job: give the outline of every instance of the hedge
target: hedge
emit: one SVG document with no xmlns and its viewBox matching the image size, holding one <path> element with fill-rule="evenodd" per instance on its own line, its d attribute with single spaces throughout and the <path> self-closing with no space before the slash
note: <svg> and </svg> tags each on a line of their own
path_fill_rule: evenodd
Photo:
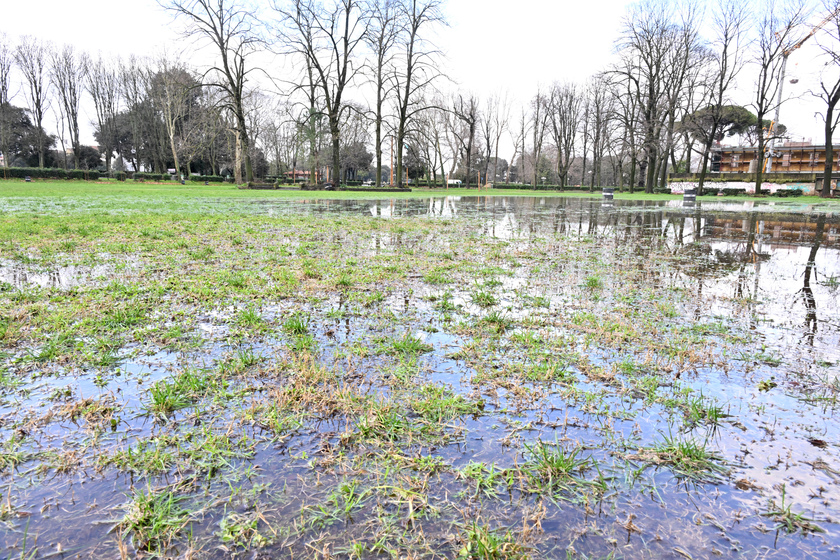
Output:
<svg viewBox="0 0 840 560">
<path fill-rule="evenodd" d="M 549 191 L 558 191 L 562 188 L 558 185 L 539 185 L 535 188 L 530 185 L 526 184 L 492 183 L 492 187 L 495 189 L 524 190 Z M 567 185 L 561 190 L 566 191 L 572 191 L 589 192 L 590 187 L 587 185 Z M 600 193 L 603 187 L 594 187 L 592 193 Z"/>
<path fill-rule="evenodd" d="M 799 189 L 780 189 L 775 192 L 770 194 L 771 196 L 778 197 L 796 197 L 801 196 L 805 193 Z"/>
<path fill-rule="evenodd" d="M 34 179 L 69 179 L 98 180 L 100 176 L 100 172 L 96 170 L 67 170 L 59 168 L 32 168 L 11 167 L 0 169 L 0 178 L 10 178 L 23 179 L 28 176 Z"/>
<path fill-rule="evenodd" d="M 742 188 L 723 188 L 719 189 L 718 193 L 727 196 L 742 196 L 747 195 L 746 189 Z"/>
<path fill-rule="evenodd" d="M 136 181 L 161 181 L 170 179 L 172 177 L 168 174 L 163 174 L 143 172 L 135 172 L 133 175 L 133 179 Z"/>
<path fill-rule="evenodd" d="M 219 183 L 224 182 L 224 177 L 220 176 L 212 175 L 192 175 L 189 177 L 189 181 L 194 182 L 198 182 Z"/>
</svg>

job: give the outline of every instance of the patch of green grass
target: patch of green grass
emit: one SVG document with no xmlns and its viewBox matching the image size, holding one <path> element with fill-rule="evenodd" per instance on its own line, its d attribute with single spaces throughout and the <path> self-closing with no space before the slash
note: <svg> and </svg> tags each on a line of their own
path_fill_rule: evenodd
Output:
<svg viewBox="0 0 840 560">
<path fill-rule="evenodd" d="M 192 259 L 200 261 L 205 261 L 210 259 L 215 253 L 215 248 L 208 246 L 204 246 L 194 250 L 188 250 L 187 253 Z"/>
<path fill-rule="evenodd" d="M 236 546 L 247 548 L 260 548 L 265 546 L 271 542 L 269 538 L 259 532 L 258 528 L 260 517 L 256 512 L 249 514 L 242 514 L 234 512 L 230 512 L 221 519 L 220 524 L 220 529 L 216 534 L 222 542 Z"/>
<path fill-rule="evenodd" d="M 436 297 L 435 309 L 442 312 L 449 312 L 456 311 L 457 307 L 452 300 L 453 298 L 451 291 L 447 291 L 437 298 Z"/>
<path fill-rule="evenodd" d="M 255 331 L 265 331 L 268 327 L 267 323 L 263 318 L 259 311 L 253 306 L 249 306 L 240 310 L 236 315 L 234 320 L 235 324 L 241 327 Z"/>
<path fill-rule="evenodd" d="M 489 325 L 496 333 L 503 333 L 514 324 L 513 320 L 507 317 L 505 313 L 497 310 L 494 310 L 481 319 L 482 323 Z"/>
<path fill-rule="evenodd" d="M 540 486 L 544 485 L 548 488 L 553 489 L 571 482 L 575 482 L 578 475 L 595 466 L 595 461 L 590 457 L 580 457 L 581 447 L 576 447 L 569 450 L 565 449 L 556 442 L 552 444 L 539 441 L 532 445 L 525 444 L 527 460 L 526 467 L 532 477 Z"/>
<path fill-rule="evenodd" d="M 222 278 L 222 282 L 228 286 L 235 289 L 242 289 L 246 287 L 248 283 L 248 278 L 244 273 L 240 272 L 226 272 Z"/>
<path fill-rule="evenodd" d="M 814 519 L 805 517 L 804 513 L 800 513 L 796 514 L 792 512 L 792 508 L 793 504 L 786 503 L 786 487 L 783 483 L 782 490 L 781 504 L 778 506 L 772 498 L 769 503 L 769 511 L 761 513 L 760 515 L 772 518 L 777 524 L 773 530 L 783 530 L 789 534 L 800 532 L 803 534 L 810 533 L 825 533 L 825 530 L 814 523 Z"/>
<path fill-rule="evenodd" d="M 73 351 L 77 345 L 75 339 L 71 334 L 58 332 L 54 334 L 43 343 L 36 353 L 27 349 L 27 360 L 37 363 L 42 363 L 55 361 L 61 356 Z"/>
<path fill-rule="evenodd" d="M 524 374 L 525 379 L 534 382 L 546 382 L 569 383 L 576 381 L 574 375 L 569 368 L 569 364 L 561 360 L 546 360 L 529 366 L 525 369 Z"/>
<path fill-rule="evenodd" d="M 471 298 L 472 302 L 480 307 L 491 307 L 497 304 L 498 301 L 494 295 L 487 291 L 482 291 L 471 293 Z"/>
<path fill-rule="evenodd" d="M 602 289 L 604 284 L 602 278 L 597 275 L 589 275 L 584 281 L 584 287 L 591 290 L 595 290 Z"/>
<path fill-rule="evenodd" d="M 13 434 L 10 438 L 5 441 L 0 449 L 0 472 L 4 472 L 17 466 L 31 458 L 31 454 L 23 450 L 22 439 L 17 434 Z"/>
<path fill-rule="evenodd" d="M 471 461 L 468 464 L 458 471 L 458 477 L 472 481 L 475 485 L 475 494 L 483 494 L 489 497 L 494 498 L 498 496 L 497 488 L 501 485 L 510 487 L 514 481 L 511 478 L 511 472 L 505 469 L 497 469 L 494 463 L 487 464 L 480 462 Z"/>
<path fill-rule="evenodd" d="M 668 435 L 662 441 L 643 454 L 653 463 L 669 465 L 673 472 L 680 476 L 701 480 L 711 480 L 719 478 L 721 474 L 727 471 L 726 467 L 722 464 L 720 457 L 709 449 L 706 442 L 700 442 L 694 439 Z"/>
<path fill-rule="evenodd" d="M 150 387 L 148 392 L 149 398 L 145 406 L 149 412 L 162 416 L 169 416 L 174 412 L 188 406 L 209 393 L 226 387 L 226 383 L 209 372 L 200 370 L 185 369 L 169 379 L 156 382 Z"/>
<path fill-rule="evenodd" d="M 160 555 L 172 544 L 172 539 L 184 530 L 189 521 L 189 512 L 180 506 L 184 498 L 177 496 L 171 491 L 156 492 L 149 487 L 147 492 L 136 490 L 131 500 L 126 506 L 126 512 L 119 525 L 123 530 L 131 532 L 133 545 L 136 549 Z"/>
<path fill-rule="evenodd" d="M 432 384 L 426 384 L 419 389 L 418 396 L 411 401 L 411 406 L 415 413 L 430 422 L 437 423 L 446 422 L 456 417 L 466 415 L 479 415 L 483 410 L 485 402 L 481 401 L 476 403 L 469 401 L 460 395 L 456 395 L 452 390 L 444 386 Z"/>
<path fill-rule="evenodd" d="M 446 269 L 436 268 L 427 272 L 423 277 L 423 279 L 426 283 L 434 285 L 446 284 L 451 283 L 451 279 L 449 277 L 446 273 Z"/>
<path fill-rule="evenodd" d="M 402 338 L 392 339 L 380 347 L 380 352 L 395 355 L 416 355 L 431 352 L 434 348 L 421 339 L 407 333 Z"/>
<path fill-rule="evenodd" d="M 328 495 L 324 503 L 309 507 L 309 521 L 312 526 L 320 528 L 328 527 L 338 522 L 352 521 L 352 515 L 361 508 L 372 493 L 370 489 L 361 490 L 358 481 L 352 480 L 343 482 Z"/>
<path fill-rule="evenodd" d="M 461 537 L 463 545 L 458 554 L 458 559 L 483 560 L 522 560 L 528 557 L 528 550 L 525 546 L 518 543 L 512 533 L 508 532 L 503 533 L 480 525 L 475 521 L 465 529 Z"/>
<path fill-rule="evenodd" d="M 352 286 L 354 282 L 354 278 L 351 274 L 346 272 L 342 272 L 335 281 L 335 285 L 337 288 L 344 289 L 348 288 Z"/>
<path fill-rule="evenodd" d="M 104 455 L 99 457 L 98 461 L 101 466 L 111 465 L 123 471 L 148 474 L 154 474 L 165 473 L 174 465 L 176 458 L 173 452 L 167 449 L 164 441 L 155 438 L 139 440 L 136 445 L 128 447 L 124 450 L 119 450 L 110 455 Z"/>
<path fill-rule="evenodd" d="M 298 336 L 309 334 L 310 317 L 302 313 L 296 313 L 291 316 L 283 323 L 282 330 L 289 335 Z"/>
<path fill-rule="evenodd" d="M 719 425 L 722 420 L 728 416 L 723 411 L 721 407 L 717 406 L 713 400 L 703 396 L 702 391 L 699 395 L 692 397 L 688 397 L 686 401 L 686 421 L 691 424 L 705 423 L 711 425 Z"/>
<path fill-rule="evenodd" d="M 219 362 L 218 367 L 218 371 L 222 376 L 237 375 L 241 375 L 249 368 L 262 362 L 265 358 L 256 352 L 251 348 L 238 349 L 237 351 Z"/>
</svg>

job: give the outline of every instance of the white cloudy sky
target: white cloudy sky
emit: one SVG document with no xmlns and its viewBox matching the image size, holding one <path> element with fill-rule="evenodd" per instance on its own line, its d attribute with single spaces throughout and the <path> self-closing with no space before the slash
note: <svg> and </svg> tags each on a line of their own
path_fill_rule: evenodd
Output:
<svg viewBox="0 0 840 560">
<path fill-rule="evenodd" d="M 556 80 L 580 81 L 607 66 L 613 53 L 613 41 L 618 35 L 628 0 L 567 1 L 549 0 L 448 0 L 446 12 L 450 25 L 437 39 L 448 73 L 458 84 L 452 86 L 484 96 L 497 91 L 508 92 L 513 98 L 525 103 L 540 87 L 544 88 Z M 170 52 L 182 50 L 192 54 L 187 59 L 199 66 L 203 60 L 179 34 L 170 14 L 160 8 L 155 0 L 104 2 L 100 0 L 42 0 L 35 2 L 5 2 L 0 20 L 0 32 L 4 32 L 13 40 L 21 34 L 48 39 L 57 44 L 70 43 L 95 55 L 152 55 L 166 49 Z M 822 122 L 816 115 L 823 107 L 807 91 L 815 87 L 817 45 L 812 41 L 790 57 L 790 73 L 800 79 L 797 84 L 786 83 L 786 90 L 793 98 L 783 106 L 781 120 L 796 137 L 822 144 Z M 740 76 L 744 94 L 737 101 L 745 105 L 749 103 L 747 88 L 751 77 L 749 68 Z M 278 61 L 266 61 L 270 74 L 281 75 L 284 71 Z M 84 141 L 92 143 L 92 127 L 88 128 Z M 92 110 L 88 109 L 87 121 L 93 120 Z M 22 92 L 16 103 L 23 106 Z"/>
</svg>

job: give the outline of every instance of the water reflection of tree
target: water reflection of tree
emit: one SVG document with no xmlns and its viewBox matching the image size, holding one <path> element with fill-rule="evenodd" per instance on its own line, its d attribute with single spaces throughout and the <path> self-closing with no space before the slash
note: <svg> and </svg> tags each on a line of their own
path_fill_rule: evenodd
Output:
<svg viewBox="0 0 840 560">
<path fill-rule="evenodd" d="M 815 271 L 815 260 L 821 244 L 826 218 L 826 214 L 819 214 L 817 221 L 814 241 L 811 247 L 805 269 L 803 287 L 800 292 L 802 296 L 806 309 L 805 327 L 807 344 L 813 347 L 818 325 L 816 309 L 816 301 L 810 285 L 812 271 Z"/>
</svg>

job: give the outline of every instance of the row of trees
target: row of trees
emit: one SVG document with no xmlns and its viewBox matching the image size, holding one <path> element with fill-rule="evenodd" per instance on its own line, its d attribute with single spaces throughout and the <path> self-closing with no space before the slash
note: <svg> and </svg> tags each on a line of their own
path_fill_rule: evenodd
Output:
<svg viewBox="0 0 840 560">
<path fill-rule="evenodd" d="M 396 184 L 421 175 L 434 182 L 455 176 L 467 182 L 492 181 L 629 186 L 651 192 L 666 185 L 669 173 L 699 169 L 702 190 L 715 144 L 728 135 L 738 135 L 757 146 L 757 189 L 760 193 L 765 156 L 785 131 L 772 115 L 785 98 L 781 94 L 786 58 L 810 35 L 806 20 L 812 14 L 805 0 L 762 0 L 758 10 L 736 0 L 712 0 L 705 10 L 695 3 L 643 0 L 630 7 L 616 42 L 616 61 L 584 82 L 554 83 L 519 108 L 502 94 L 440 93 L 447 82 L 436 47 L 427 40 L 444 23 L 439 0 L 273 0 L 269 7 L 249 4 L 249 0 L 169 0 L 164 3 L 188 33 L 211 48 L 215 63 L 198 71 L 166 55 L 153 60 L 110 61 L 75 52 L 72 47 L 55 48 L 27 36 L 15 46 L 0 40 L 0 107 L 5 115 L 0 121 L 0 151 L 7 155 L 27 143 L 42 167 L 54 142 L 71 147 L 75 167 L 82 165 L 79 112 L 83 95 L 93 102 L 97 138 L 110 170 L 112 155 L 134 169 L 174 167 L 183 172 L 219 173 L 228 168 L 239 182 L 292 169 L 307 169 L 311 181 L 327 172 L 332 182 L 355 177 L 372 166 L 376 184 L 382 184 L 390 147 Z M 836 105 L 840 97 L 840 0 L 829 0 L 818 9 L 829 16 L 814 38 L 825 54 L 820 91 L 813 92 L 825 100 L 826 176 L 831 177 L 831 137 L 837 124 Z M 14 66 L 22 78 L 26 112 L 11 105 L 10 77 Z M 281 76 L 257 64 L 261 51 L 279 54 L 288 64 Z M 44 119 L 50 108 L 57 113 L 58 130 L 53 136 L 44 132 Z M 9 123 L 18 120 L 17 137 Z"/>
<path fill-rule="evenodd" d="M 583 84 L 557 84 L 545 95 L 539 94 L 532 100 L 528 120 L 522 115 L 519 136 L 524 139 L 526 127 L 532 132 L 531 154 L 535 171 L 545 146 L 556 152 L 553 171 L 562 186 L 569 180 L 569 171 L 576 158 L 582 159 L 582 184 L 588 178 L 590 186 L 601 183 L 606 164 L 619 187 L 626 178 L 631 190 L 638 186 L 648 192 L 667 185 L 668 173 L 700 169 L 700 191 L 708 171 L 713 146 L 728 135 L 737 135 L 757 148 L 756 191 L 760 193 L 766 148 L 785 133 L 785 127 L 771 120 L 772 114 L 782 101 L 783 64 L 809 30 L 803 26 L 809 12 L 804 1 L 765 2 L 757 17 L 744 2 L 721 0 L 711 7 L 710 19 L 693 4 L 682 5 L 660 0 L 646 0 L 633 6 L 624 21 L 622 33 L 617 41 L 618 61 Z M 818 35 L 827 57 L 822 79 L 826 104 L 826 144 L 830 147 L 836 119 L 831 98 L 840 71 L 835 52 L 840 44 L 840 3 L 826 6 L 831 26 Z M 753 85 L 737 84 L 737 79 L 752 72 Z M 831 161 L 826 162 L 826 174 L 830 177 Z M 528 157 L 523 149 L 521 162 Z"/>
<path fill-rule="evenodd" d="M 760 194 L 766 155 L 787 130 L 773 117 L 785 99 L 782 94 L 787 57 L 813 35 L 823 53 L 820 87 L 812 93 L 823 99 L 826 153 L 824 195 L 828 196 L 833 162 L 832 138 L 838 119 L 836 109 L 840 94 L 840 1 L 829 0 L 820 8 L 827 16 L 817 28 L 805 25 L 811 11 L 804 0 L 763 1 L 759 10 L 736 0 L 717 0 L 704 12 L 696 4 L 670 2 L 666 0 L 644 0 L 632 6 L 624 20 L 621 34 L 616 43 L 618 61 L 583 84 L 561 83 L 536 94 L 512 131 L 512 140 L 521 150 L 518 156 L 519 180 L 536 183 L 546 176 L 563 186 L 578 178 L 572 173 L 577 170 L 581 184 L 602 185 L 605 175 L 611 175 L 612 184 L 653 191 L 666 186 L 669 173 L 699 169 L 701 192 L 708 171 L 713 147 L 725 137 L 735 135 L 756 147 L 756 192 Z M 489 127 L 494 118 L 491 110 L 479 118 Z"/>
</svg>

